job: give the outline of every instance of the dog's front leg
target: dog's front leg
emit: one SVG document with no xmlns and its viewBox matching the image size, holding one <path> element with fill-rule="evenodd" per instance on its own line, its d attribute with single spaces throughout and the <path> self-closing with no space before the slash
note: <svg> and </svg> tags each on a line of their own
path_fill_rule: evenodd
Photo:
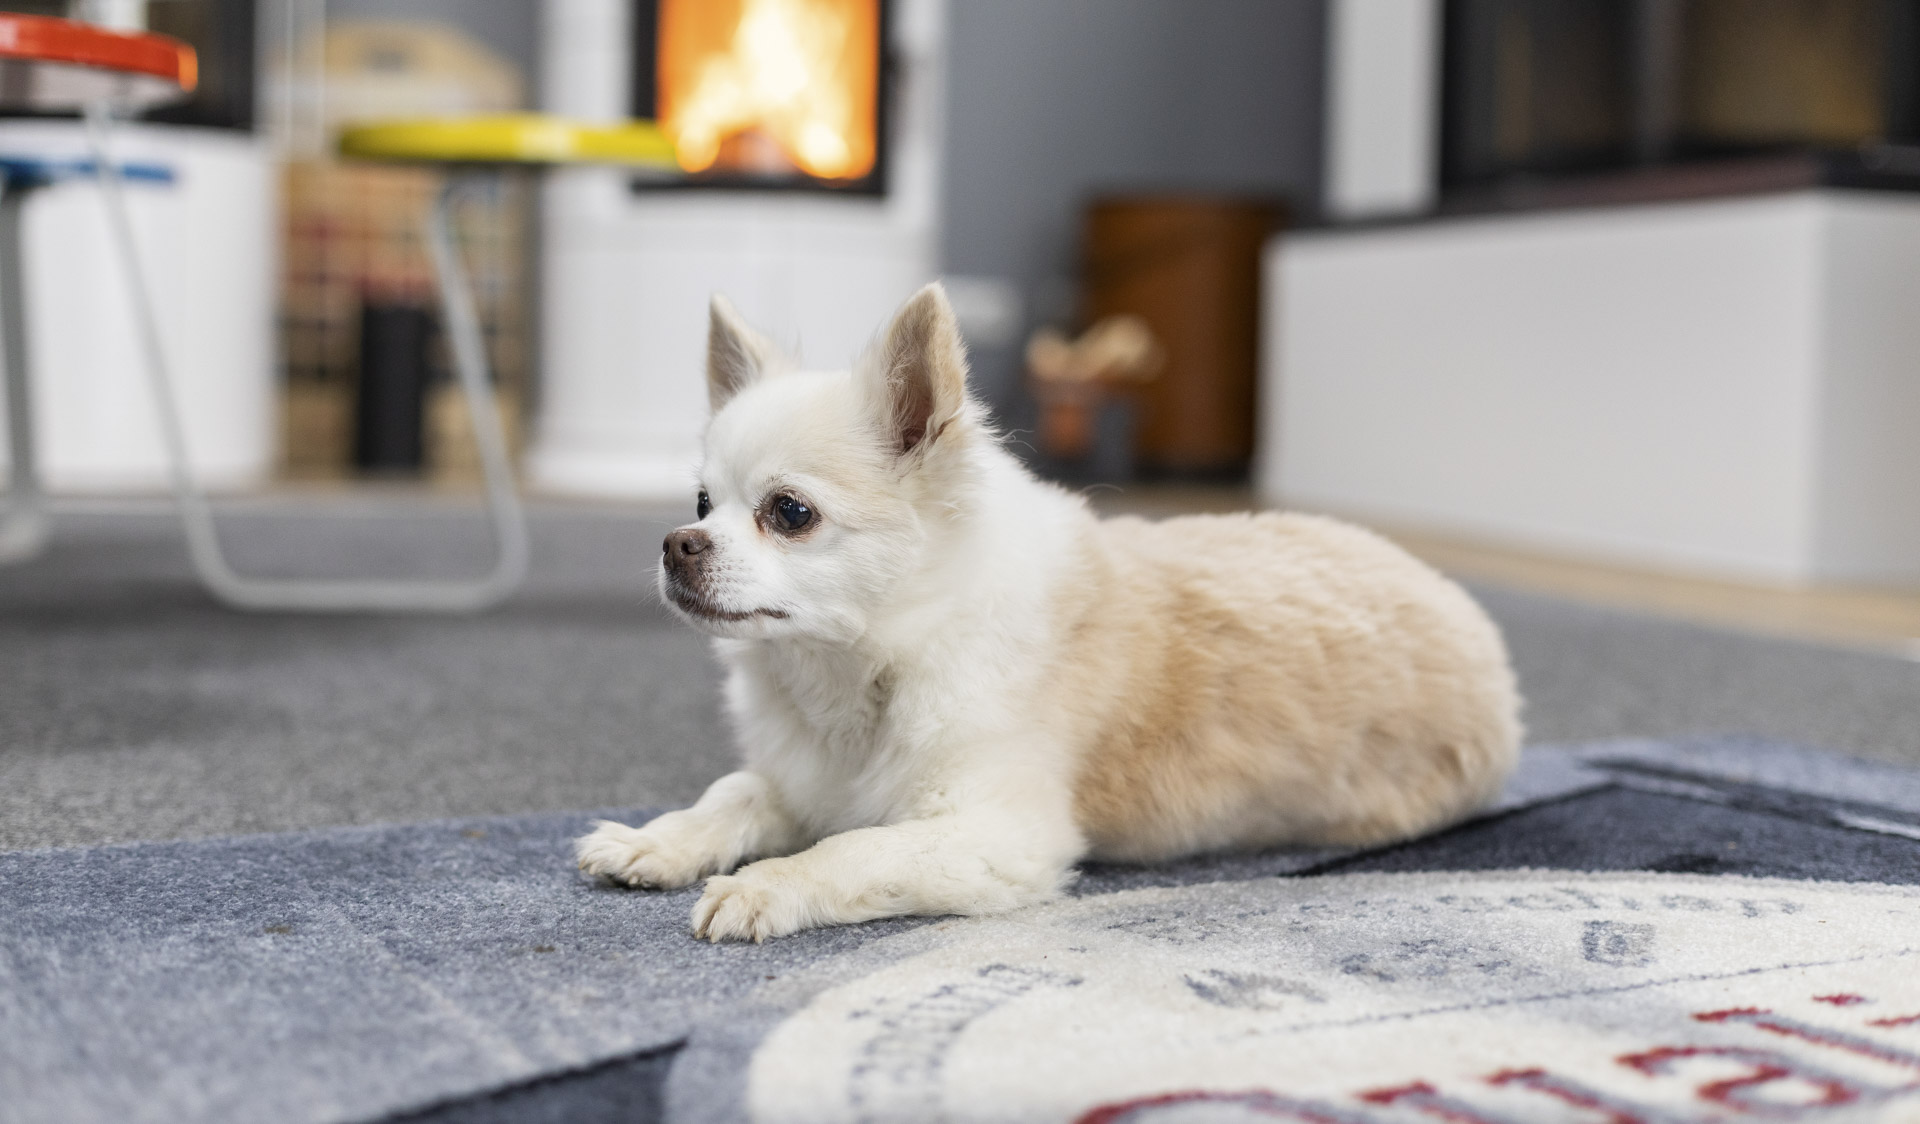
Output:
<svg viewBox="0 0 1920 1124">
<path fill-rule="evenodd" d="M 1078 834 L 1064 816 L 1059 824 L 1022 823 L 1002 812 L 983 814 L 958 813 L 851 831 L 829 837 L 800 854 L 755 862 L 734 875 L 711 878 L 691 917 L 695 935 L 712 940 L 763 940 L 813 927 L 905 915 L 988 914 L 1044 901 L 1057 895 L 1082 847 Z"/>
<path fill-rule="evenodd" d="M 583 871 L 634 886 L 652 889 L 676 889 L 716 872 L 730 871 L 743 860 L 764 855 L 788 854 L 808 841 L 782 806 L 770 782 L 756 773 L 741 771 L 726 775 L 712 784 L 692 808 L 660 815 L 639 829 L 608 821 L 597 822 L 595 830 L 575 842 L 578 865 Z"/>
</svg>

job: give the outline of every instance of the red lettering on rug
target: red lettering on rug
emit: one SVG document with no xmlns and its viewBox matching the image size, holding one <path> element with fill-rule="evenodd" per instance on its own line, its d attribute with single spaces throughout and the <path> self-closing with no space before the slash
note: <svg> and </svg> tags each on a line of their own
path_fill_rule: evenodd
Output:
<svg viewBox="0 0 1920 1124">
<path fill-rule="evenodd" d="M 1560 1076 L 1539 1068 L 1502 1071 L 1486 1078 L 1487 1083 L 1499 1087 L 1519 1087 L 1554 1097 L 1572 1106 L 1605 1114 L 1602 1124 L 1652 1124 L 1654 1118 L 1646 1115 L 1646 1108 L 1609 1095 L 1571 1079 Z"/>
<path fill-rule="evenodd" d="M 1873 1093 L 1882 1093 L 1886 1090 L 1865 1088 L 1846 1077 L 1803 1062 L 1776 1051 L 1733 1047 L 1686 1046 L 1661 1048 L 1617 1058 L 1620 1063 L 1652 1076 L 1670 1074 L 1679 1062 L 1702 1058 L 1716 1058 L 1737 1062 L 1750 1067 L 1746 1075 L 1709 1082 L 1694 1090 L 1697 1097 L 1744 1112 L 1770 1114 L 1810 1107 L 1829 1107 L 1854 1103 Z M 1796 1103 L 1756 1095 L 1765 1088 L 1784 1083 L 1797 1083 L 1819 1091 L 1818 1099 Z"/>
<path fill-rule="evenodd" d="M 1183 1106 L 1198 1104 L 1230 1105 L 1250 1110 L 1261 1115 L 1308 1124 L 1379 1124 L 1374 1118 L 1316 1101 L 1303 1101 L 1262 1090 L 1231 1092 L 1189 1090 L 1127 1100 L 1096 1107 L 1078 1117 L 1074 1124 L 1148 1124 L 1160 1110 L 1176 1110 Z"/>
<path fill-rule="evenodd" d="M 1920 1056 L 1864 1037 L 1806 1023 L 1754 1007 L 1720 1011 L 1699 1013 L 1692 1016 L 1698 1021 L 1712 1023 L 1743 1023 L 1768 1032 L 1846 1051 L 1892 1064 L 1920 1070 Z"/>
<path fill-rule="evenodd" d="M 1812 1057 L 1765 1048 L 1703 1044 L 1662 1046 L 1616 1058 L 1617 1063 L 1648 1077 L 1685 1077 L 1690 1063 L 1740 1066 L 1745 1072 L 1704 1081 L 1692 1090 L 1695 1097 L 1741 1114 L 1793 1119 L 1830 1108 L 1902 1102 L 1920 1091 L 1920 1081 L 1888 1086 L 1826 1068 Z M 1080 1115 L 1075 1124 L 1149 1124 L 1164 1112 L 1169 1117 L 1198 1104 L 1231 1106 L 1255 1116 L 1305 1124 L 1383 1124 L 1364 1108 L 1296 1098 L 1264 1089 L 1244 1091 L 1186 1090 L 1104 1104 Z M 1593 1087 L 1538 1066 L 1503 1070 L 1481 1079 L 1493 1088 L 1551 1098 L 1598 1124 L 1674 1124 L 1677 1118 L 1667 1109 Z M 1694 1013 L 1694 1022 L 1751 1028 L 1776 1036 L 1920 1072 L 1920 1055 L 1857 1033 L 1816 1025 L 1757 1006 Z M 1474 1104 L 1469 1095 L 1450 1095 L 1426 1080 L 1360 1091 L 1350 1095 L 1366 1105 L 1392 1109 L 1391 1119 L 1404 1122 L 1412 1114 L 1443 1124 L 1515 1124 L 1502 1109 Z M 1867 1021 L 1869 1027 L 1901 1027 L 1920 1024 L 1920 1013 Z M 1837 1008 L 1872 1003 L 1859 995 L 1812 996 Z"/>
<path fill-rule="evenodd" d="M 1443 1095 L 1433 1086 L 1425 1082 L 1416 1082 L 1404 1086 L 1368 1091 L 1357 1094 L 1360 1099 L 1375 1104 L 1407 1107 L 1453 1124 L 1507 1124 L 1507 1122 L 1486 1116 L 1473 1106 L 1454 1098 Z"/>
</svg>

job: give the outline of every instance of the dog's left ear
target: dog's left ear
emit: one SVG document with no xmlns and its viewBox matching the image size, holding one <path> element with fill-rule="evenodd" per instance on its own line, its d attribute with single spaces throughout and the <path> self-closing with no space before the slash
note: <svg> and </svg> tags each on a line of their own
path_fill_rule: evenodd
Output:
<svg viewBox="0 0 1920 1124">
<path fill-rule="evenodd" d="M 942 286 L 935 281 L 917 292 L 899 311 L 863 364 L 880 421 L 896 452 L 903 456 L 931 445 L 961 413 L 965 404 L 966 357 L 957 322 Z"/>
</svg>

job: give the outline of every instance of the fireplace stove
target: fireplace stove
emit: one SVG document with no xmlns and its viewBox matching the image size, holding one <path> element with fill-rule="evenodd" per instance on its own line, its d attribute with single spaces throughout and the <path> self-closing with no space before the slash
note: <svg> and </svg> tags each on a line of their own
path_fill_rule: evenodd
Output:
<svg viewBox="0 0 1920 1124">
<path fill-rule="evenodd" d="M 656 119 L 677 144 L 685 179 L 637 178 L 633 186 L 638 191 L 719 188 L 881 195 L 886 189 L 889 85 L 892 70 L 886 50 L 890 6 L 883 0 L 634 0 L 631 111 L 634 117 Z"/>
</svg>

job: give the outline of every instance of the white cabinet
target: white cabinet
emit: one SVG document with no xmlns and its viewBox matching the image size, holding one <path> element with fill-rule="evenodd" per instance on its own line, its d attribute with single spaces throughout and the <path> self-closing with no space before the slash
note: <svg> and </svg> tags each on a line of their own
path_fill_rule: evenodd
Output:
<svg viewBox="0 0 1920 1124">
<path fill-rule="evenodd" d="M 129 182 L 126 192 L 197 473 L 209 487 L 245 486 L 266 480 L 275 458 L 275 169 L 264 143 L 248 133 L 182 126 L 134 124 L 115 129 L 115 155 L 124 162 L 165 164 L 176 176 L 171 186 Z M 169 481 L 155 408 L 133 324 L 132 307 L 96 183 L 81 178 L 56 184 L 29 196 L 23 221 L 24 280 L 30 338 L 30 374 L 42 481 L 54 493 L 164 490 Z M 66 120 L 0 121 L 0 154 L 66 159 L 88 156 L 81 124 Z"/>
<path fill-rule="evenodd" d="M 1445 533 L 1633 564 L 1779 582 L 1832 581 L 1920 586 L 1920 198 L 1900 194 L 1811 190 L 1773 195 L 1437 221 L 1292 234 L 1268 249 L 1260 487 L 1272 499 Z"/>
</svg>

